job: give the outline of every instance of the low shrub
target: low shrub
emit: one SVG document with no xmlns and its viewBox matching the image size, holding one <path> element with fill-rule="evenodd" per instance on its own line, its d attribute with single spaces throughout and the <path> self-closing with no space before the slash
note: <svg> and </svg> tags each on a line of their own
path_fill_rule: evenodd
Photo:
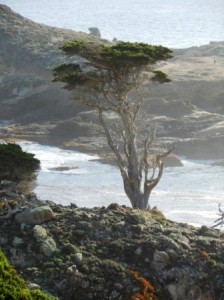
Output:
<svg viewBox="0 0 224 300">
<path fill-rule="evenodd" d="M 28 289 L 26 285 L 24 280 L 18 275 L 17 274 L 15 270 L 8 262 L 6 258 L 2 252 L 0 250 L 0 300 L 57 300 L 57 298 L 53 298 L 43 293 L 39 290 L 32 290 Z"/>
</svg>

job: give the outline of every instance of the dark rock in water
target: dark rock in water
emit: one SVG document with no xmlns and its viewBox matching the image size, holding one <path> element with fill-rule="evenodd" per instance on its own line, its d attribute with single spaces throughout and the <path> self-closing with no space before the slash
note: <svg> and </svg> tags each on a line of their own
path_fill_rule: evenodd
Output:
<svg viewBox="0 0 224 300">
<path fill-rule="evenodd" d="M 62 167 L 57 167 L 51 168 L 48 170 L 57 171 L 66 171 L 78 169 L 78 167 L 66 167 L 60 166 Z"/>
<path fill-rule="evenodd" d="M 164 163 L 165 167 L 179 167 L 183 166 L 183 164 L 178 156 L 172 153 L 164 159 Z"/>
</svg>

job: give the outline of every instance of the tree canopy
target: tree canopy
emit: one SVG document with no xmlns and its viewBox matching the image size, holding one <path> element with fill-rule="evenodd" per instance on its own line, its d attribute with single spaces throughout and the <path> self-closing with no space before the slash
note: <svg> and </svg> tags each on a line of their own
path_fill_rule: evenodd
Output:
<svg viewBox="0 0 224 300">
<path fill-rule="evenodd" d="M 108 144 L 113 152 L 117 161 L 120 170 L 124 185 L 124 189 L 133 207 L 144 208 L 148 208 L 148 201 L 151 191 L 159 181 L 162 175 L 163 169 L 163 165 L 162 158 L 168 155 L 171 151 L 160 152 L 155 155 L 152 150 L 152 145 L 155 135 L 155 127 L 148 124 L 143 138 L 138 125 L 142 121 L 140 112 L 144 102 L 144 98 L 140 90 L 141 84 L 150 80 L 154 82 L 164 83 L 171 82 L 166 74 L 161 71 L 155 69 L 158 62 L 166 60 L 172 57 L 172 51 L 166 47 L 150 45 L 142 43 L 120 42 L 113 44 L 96 43 L 80 40 L 75 40 L 64 44 L 61 48 L 68 56 L 78 55 L 84 57 L 86 61 L 85 65 L 80 65 L 76 61 L 61 65 L 54 69 L 54 81 L 60 81 L 66 83 L 65 88 L 73 91 L 74 95 L 74 99 L 78 99 L 83 103 L 97 110 L 100 123 L 104 130 Z M 116 122 L 112 123 L 108 120 L 108 114 L 112 113 L 116 115 Z"/>
<path fill-rule="evenodd" d="M 105 44 L 96 45 L 92 42 L 86 42 L 82 40 L 74 40 L 76 41 L 67 42 L 60 48 L 68 55 L 79 55 L 87 59 L 92 67 L 112 71 L 124 76 L 130 75 L 131 72 L 136 72 L 138 73 L 146 69 L 148 71 L 152 71 L 152 67 L 156 62 L 168 59 L 172 57 L 172 51 L 166 47 L 150 45 L 142 43 L 120 42 L 114 45 L 103 45 Z M 68 64 L 64 64 L 54 69 L 55 81 L 62 81 L 67 83 L 67 89 L 74 89 L 76 84 L 80 85 L 85 83 L 90 79 L 82 70 L 79 64 L 75 63 Z M 162 71 L 156 71 L 153 81 L 157 80 L 161 83 L 169 82 L 170 80 Z"/>
</svg>

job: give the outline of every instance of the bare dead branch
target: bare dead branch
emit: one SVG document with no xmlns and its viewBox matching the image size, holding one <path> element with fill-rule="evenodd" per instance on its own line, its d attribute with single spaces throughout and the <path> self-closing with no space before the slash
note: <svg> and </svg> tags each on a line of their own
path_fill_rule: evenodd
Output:
<svg viewBox="0 0 224 300">
<path fill-rule="evenodd" d="M 140 93 L 141 92 L 137 92 L 139 93 L 139 100 L 138 98 L 136 105 L 135 103 L 135 106 L 133 110 L 133 121 L 135 121 L 141 107 L 143 102 L 143 97 Z"/>
<path fill-rule="evenodd" d="M 125 168 L 125 163 L 121 155 L 117 149 L 116 145 L 114 141 L 106 123 L 103 117 L 103 113 L 102 109 L 99 108 L 98 110 L 99 114 L 99 119 L 102 126 L 105 132 L 106 137 L 109 145 L 114 153 L 117 159 L 119 166 L 123 166 L 121 167 Z"/>
<path fill-rule="evenodd" d="M 221 208 L 221 203 L 219 203 L 218 207 L 218 211 L 219 211 L 218 215 L 221 215 L 219 216 L 221 217 L 216 220 L 215 221 L 214 223 L 216 223 L 212 226 L 210 227 L 215 228 L 219 226 L 220 226 L 221 229 L 224 224 L 224 212 Z"/>
</svg>

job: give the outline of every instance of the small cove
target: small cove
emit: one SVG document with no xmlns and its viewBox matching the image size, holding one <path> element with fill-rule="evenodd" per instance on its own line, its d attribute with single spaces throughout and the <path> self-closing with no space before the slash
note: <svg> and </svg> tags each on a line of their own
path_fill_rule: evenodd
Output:
<svg viewBox="0 0 224 300">
<path fill-rule="evenodd" d="M 19 143 L 25 151 L 34 153 L 41 162 L 41 169 L 38 173 L 36 187 L 34 191 L 40 199 L 53 201 L 58 204 L 67 205 L 74 203 L 80 207 L 86 207 L 107 206 L 113 202 L 130 206 L 130 204 L 124 192 L 121 178 L 118 169 L 113 166 L 101 163 L 97 161 L 97 156 L 92 156 L 69 150 L 66 150 L 55 147 L 43 145 L 31 142 L 24 141 Z M 166 168 L 159 184 L 153 191 L 150 200 L 151 207 L 156 206 L 163 211 L 167 218 L 179 222 L 192 224 L 198 226 L 204 225 L 211 226 L 218 217 L 218 204 L 221 203 L 224 208 L 224 185 L 223 181 L 224 171 L 224 167 L 214 166 L 211 165 L 212 161 L 192 161 L 181 159 L 185 167 Z"/>
</svg>

